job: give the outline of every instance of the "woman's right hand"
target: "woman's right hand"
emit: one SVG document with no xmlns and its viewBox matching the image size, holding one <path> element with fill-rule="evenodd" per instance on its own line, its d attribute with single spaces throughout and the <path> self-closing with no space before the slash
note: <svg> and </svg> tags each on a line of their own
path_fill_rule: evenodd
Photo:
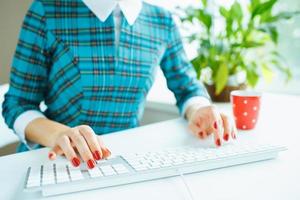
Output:
<svg viewBox="0 0 300 200">
<path fill-rule="evenodd" d="M 65 155 L 67 159 L 71 162 L 73 166 L 78 167 L 81 161 L 77 154 L 79 154 L 82 160 L 86 163 L 88 168 L 91 169 L 96 166 L 95 160 L 98 160 L 109 157 L 111 153 L 105 146 L 103 142 L 100 137 L 95 134 L 92 128 L 86 125 L 80 125 L 62 132 L 58 134 L 58 136 L 55 141 L 53 147 L 50 151 L 48 156 L 50 160 L 54 160 L 56 157 L 56 155 Z"/>
</svg>

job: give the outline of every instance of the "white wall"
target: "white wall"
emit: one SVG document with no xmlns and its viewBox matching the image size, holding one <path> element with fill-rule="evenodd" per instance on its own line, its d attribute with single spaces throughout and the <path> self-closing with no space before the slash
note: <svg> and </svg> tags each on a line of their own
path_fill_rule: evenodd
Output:
<svg viewBox="0 0 300 200">
<path fill-rule="evenodd" d="M 0 84 L 8 82 L 9 71 L 13 53 L 14 53 L 17 42 L 17 39 L 19 34 L 19 30 L 25 14 L 31 1 L 32 0 L 0 0 Z"/>
</svg>

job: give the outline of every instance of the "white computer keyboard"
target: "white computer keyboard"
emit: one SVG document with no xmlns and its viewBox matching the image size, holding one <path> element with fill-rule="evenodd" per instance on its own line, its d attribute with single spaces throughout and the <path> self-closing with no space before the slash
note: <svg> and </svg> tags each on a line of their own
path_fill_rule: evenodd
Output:
<svg viewBox="0 0 300 200">
<path fill-rule="evenodd" d="M 105 160 L 100 161 L 94 169 L 90 170 L 86 168 L 84 164 L 80 167 L 76 168 L 68 163 L 50 163 L 46 165 L 29 167 L 26 177 L 24 188 L 24 192 L 37 192 L 44 196 L 49 196 L 113 186 L 156 179 L 203 171 L 259 161 L 275 158 L 279 152 L 286 149 L 280 146 L 249 144 L 231 144 L 218 148 L 183 147 L 143 153 L 134 153 L 115 156 Z"/>
</svg>

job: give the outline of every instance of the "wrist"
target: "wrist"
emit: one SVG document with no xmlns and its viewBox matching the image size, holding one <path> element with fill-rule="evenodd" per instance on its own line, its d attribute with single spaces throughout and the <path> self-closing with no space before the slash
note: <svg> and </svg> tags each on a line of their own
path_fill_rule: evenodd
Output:
<svg viewBox="0 0 300 200">
<path fill-rule="evenodd" d="M 187 120 L 190 121 L 191 120 L 193 115 L 196 110 L 197 112 L 197 108 L 196 105 L 192 105 L 188 107 L 186 111 L 186 114 L 185 115 Z"/>
<path fill-rule="evenodd" d="M 189 120 L 190 120 L 193 114 L 193 112 L 198 110 L 203 107 L 206 107 L 212 105 L 210 101 L 207 98 L 199 96 L 197 96 L 189 99 L 185 102 L 183 110 L 184 110 L 184 117 Z"/>
<path fill-rule="evenodd" d="M 211 105 L 195 104 L 193 105 L 192 105 L 187 108 L 186 115 L 187 120 L 189 121 L 193 119 L 193 115 L 199 110 L 203 108 L 205 108 L 211 106 L 213 105 Z"/>
</svg>

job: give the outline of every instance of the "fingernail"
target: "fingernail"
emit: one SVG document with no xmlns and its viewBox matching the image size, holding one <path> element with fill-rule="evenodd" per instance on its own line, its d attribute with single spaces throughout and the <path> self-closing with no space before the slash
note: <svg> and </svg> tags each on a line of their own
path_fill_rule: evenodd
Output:
<svg viewBox="0 0 300 200">
<path fill-rule="evenodd" d="M 93 154 L 94 159 L 96 160 L 100 160 L 101 158 L 101 157 L 100 153 L 97 149 Z"/>
<path fill-rule="evenodd" d="M 221 146 L 221 140 L 219 139 L 216 140 L 216 145 L 219 146 Z"/>
<path fill-rule="evenodd" d="M 228 141 L 229 137 L 229 134 L 225 134 L 223 137 L 224 140 L 227 141 Z"/>
<path fill-rule="evenodd" d="M 87 165 L 89 169 L 93 169 L 95 166 L 95 162 L 94 161 L 90 159 L 89 161 L 88 159 Z"/>
<path fill-rule="evenodd" d="M 80 160 L 76 157 L 75 156 L 72 160 L 72 163 L 74 167 L 78 167 L 80 164 Z"/>
<path fill-rule="evenodd" d="M 51 159 L 54 155 L 52 152 L 48 154 L 48 158 Z"/>
<path fill-rule="evenodd" d="M 214 122 L 214 128 L 217 129 L 218 128 L 217 123 L 218 122 Z"/>
<path fill-rule="evenodd" d="M 199 135 L 202 139 L 203 135 L 203 132 L 201 132 L 203 131 L 199 132 Z"/>
<path fill-rule="evenodd" d="M 106 152 L 110 155 L 111 155 L 111 153 L 109 149 L 105 148 Z"/>
<path fill-rule="evenodd" d="M 236 139 L 236 135 L 234 133 L 233 138 L 234 139 Z"/>
</svg>

